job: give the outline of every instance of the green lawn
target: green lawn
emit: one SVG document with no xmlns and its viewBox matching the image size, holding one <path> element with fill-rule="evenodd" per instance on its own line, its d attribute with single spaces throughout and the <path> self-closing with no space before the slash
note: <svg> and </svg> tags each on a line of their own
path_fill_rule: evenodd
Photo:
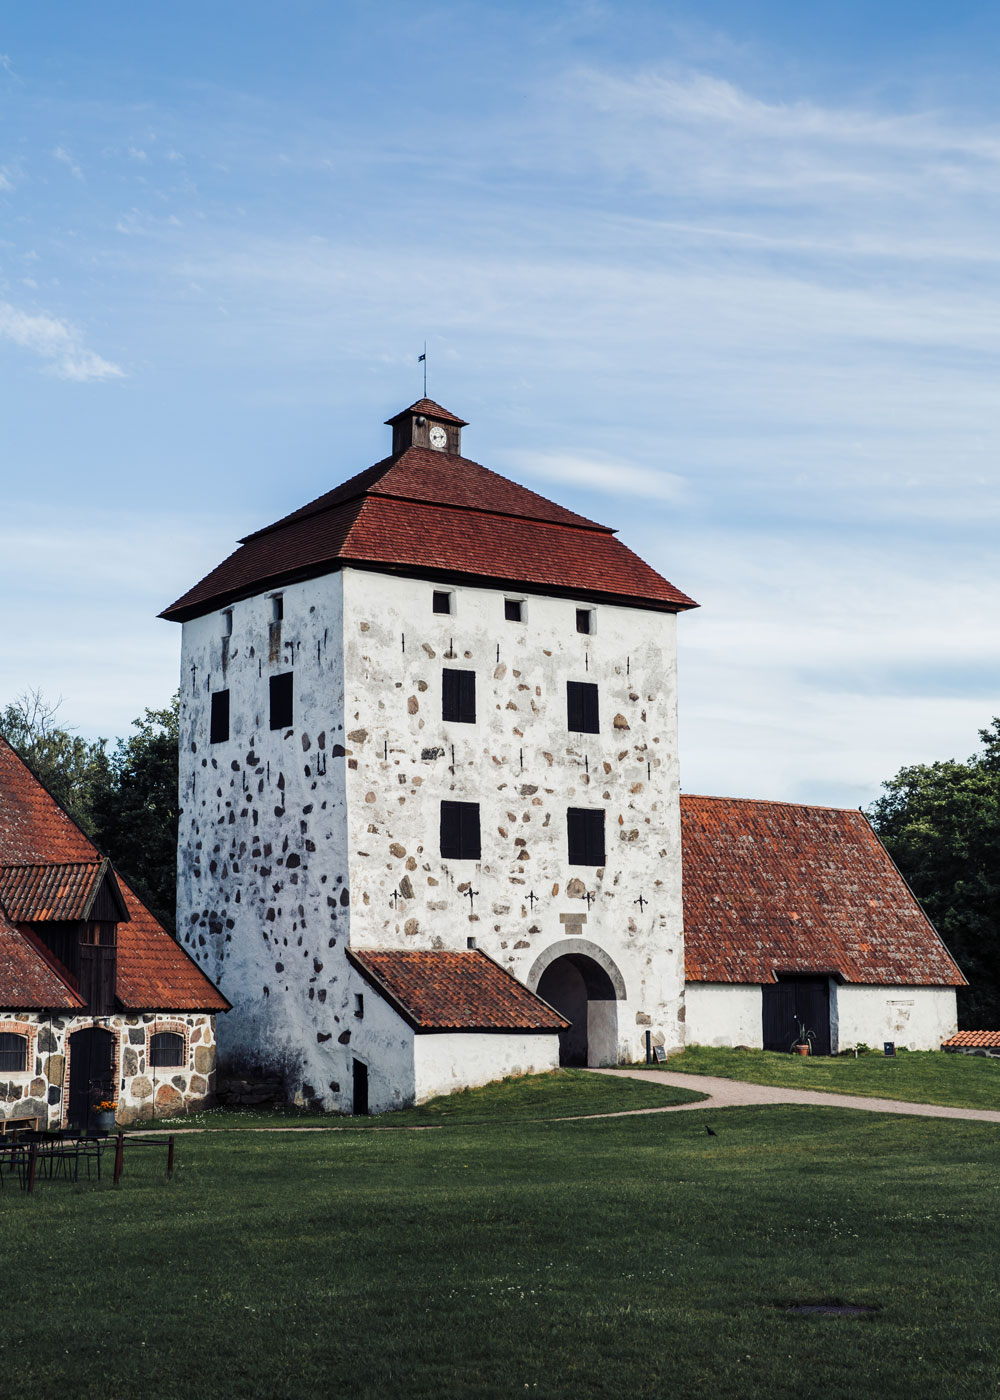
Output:
<svg viewBox="0 0 1000 1400">
<path fill-rule="evenodd" d="M 561 1069 L 550 1073 L 514 1078 L 436 1098 L 416 1108 L 356 1119 L 339 1115 L 325 1115 L 294 1108 L 218 1108 L 195 1114 L 136 1125 L 142 1129 L 180 1127 L 238 1130 L 253 1127 L 297 1127 L 363 1129 L 436 1125 L 451 1122 L 514 1122 L 545 1118 L 559 1118 L 676 1105 L 706 1098 L 704 1093 L 634 1080 L 610 1078 L 575 1069 Z"/>
<path fill-rule="evenodd" d="M 1000 1110 L 1000 1061 L 940 1052 L 904 1052 L 891 1059 L 878 1054 L 831 1058 L 798 1056 L 754 1050 L 693 1046 L 669 1058 L 664 1069 L 788 1087 L 805 1088 L 952 1106 Z"/>
<path fill-rule="evenodd" d="M 509 1397 L 724 1397 L 728 1400 L 958 1400 L 996 1396 L 999 1384 L 996 1259 L 1000 1256 L 1000 1130 L 991 1125 L 780 1107 L 726 1110 L 710 1119 L 718 1136 L 706 1135 L 702 1113 L 488 1126 L 453 1122 L 438 1132 L 216 1133 L 178 1139 L 178 1176 L 167 1184 L 160 1151 L 130 1147 L 121 1190 L 42 1183 L 30 1200 L 8 1184 L 0 1195 L 5 1273 L 17 1282 L 17 1304 L 6 1309 L 0 1351 L 12 1393 L 24 1398 L 187 1400 L 191 1396 L 505 1400 Z M 777 1304 L 833 1300 L 876 1305 L 875 1319 L 788 1317 Z"/>
</svg>

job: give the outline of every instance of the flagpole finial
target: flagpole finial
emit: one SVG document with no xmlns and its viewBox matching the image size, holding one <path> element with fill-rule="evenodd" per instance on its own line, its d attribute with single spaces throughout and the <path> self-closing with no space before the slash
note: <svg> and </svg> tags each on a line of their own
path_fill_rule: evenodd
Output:
<svg viewBox="0 0 1000 1400">
<path fill-rule="evenodd" d="M 425 340 L 422 354 L 418 356 L 418 364 L 423 363 L 423 396 L 427 398 L 427 357 L 426 342 Z"/>
</svg>

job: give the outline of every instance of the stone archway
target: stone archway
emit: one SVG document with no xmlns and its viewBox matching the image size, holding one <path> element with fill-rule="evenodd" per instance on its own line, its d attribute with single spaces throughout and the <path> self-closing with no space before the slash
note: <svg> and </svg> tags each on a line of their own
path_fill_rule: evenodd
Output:
<svg viewBox="0 0 1000 1400">
<path fill-rule="evenodd" d="M 527 985 L 571 1022 L 569 1029 L 560 1033 L 560 1064 L 586 1066 L 616 1063 L 618 1058 L 618 1026 L 617 1003 L 625 997 L 624 981 L 613 961 L 598 946 L 575 938 L 552 945 L 536 961 L 528 975 Z"/>
</svg>

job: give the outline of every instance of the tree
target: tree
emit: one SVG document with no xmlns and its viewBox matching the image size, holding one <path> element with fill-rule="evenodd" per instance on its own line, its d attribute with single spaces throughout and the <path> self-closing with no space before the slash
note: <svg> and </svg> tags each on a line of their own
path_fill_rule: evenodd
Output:
<svg viewBox="0 0 1000 1400">
<path fill-rule="evenodd" d="M 174 929 L 178 808 L 178 762 L 179 694 L 175 694 L 168 708 L 147 710 L 133 722 L 133 734 L 119 741 L 109 759 L 109 783 L 94 790 L 92 802 L 95 839 L 156 916 L 168 929 Z"/>
<path fill-rule="evenodd" d="M 964 763 L 951 760 L 903 768 L 883 786 L 884 792 L 867 811 L 870 821 L 971 984 L 958 990 L 959 1022 L 964 1028 L 1000 1029 L 1000 718 L 996 718 L 980 733 L 983 749 Z"/>
<path fill-rule="evenodd" d="M 174 928 L 176 853 L 178 810 L 178 753 L 179 695 L 164 709 L 146 709 L 143 716 L 133 722 L 133 733 L 120 741 L 109 755 L 105 738 L 89 742 L 54 723 L 60 702 L 51 705 L 38 690 L 25 693 L 0 711 L 0 731 L 53 795 L 136 890 L 155 916 L 170 930 Z"/>
<path fill-rule="evenodd" d="M 22 694 L 0 711 L 0 733 L 31 768 L 46 787 L 89 836 L 94 836 L 93 804 L 95 793 L 106 786 L 109 780 L 109 765 L 104 738 L 89 742 L 56 724 L 56 716 L 62 701 L 51 704 L 38 689 Z"/>
</svg>

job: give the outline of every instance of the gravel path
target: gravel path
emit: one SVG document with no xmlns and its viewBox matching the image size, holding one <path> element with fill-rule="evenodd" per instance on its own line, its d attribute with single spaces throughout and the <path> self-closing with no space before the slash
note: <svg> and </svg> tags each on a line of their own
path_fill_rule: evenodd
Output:
<svg viewBox="0 0 1000 1400">
<path fill-rule="evenodd" d="M 832 1092 L 805 1090 L 764 1085 L 709 1076 L 654 1070 L 594 1069 L 592 1073 L 618 1075 L 703 1092 L 709 1095 L 708 1100 L 666 1108 L 632 1110 L 633 1113 L 674 1112 L 695 1110 L 712 1111 L 729 1107 L 776 1104 L 799 1104 L 823 1107 L 835 1107 L 893 1114 L 971 1120 L 1000 1124 L 1000 1111 L 973 1109 L 858 1096 Z M 599 1116 L 626 1116 L 616 1114 Z"/>
</svg>

